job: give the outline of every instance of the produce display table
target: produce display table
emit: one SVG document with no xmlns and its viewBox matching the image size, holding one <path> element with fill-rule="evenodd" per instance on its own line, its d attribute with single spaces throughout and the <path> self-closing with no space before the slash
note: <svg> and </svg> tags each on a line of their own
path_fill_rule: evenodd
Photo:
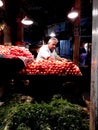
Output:
<svg viewBox="0 0 98 130">
<path fill-rule="evenodd" d="M 33 83 L 34 81 L 39 84 L 40 84 L 41 81 L 43 84 L 44 84 L 48 82 L 52 83 L 50 84 L 57 83 L 62 83 L 68 81 L 68 82 L 72 81 L 76 81 L 74 82 L 79 81 L 83 79 L 83 76 L 77 76 L 67 75 L 63 76 L 57 75 L 40 75 L 34 74 L 36 75 L 32 74 L 19 74 L 15 77 L 18 79 L 22 79 L 26 80 L 27 79 L 32 81 Z"/>
<path fill-rule="evenodd" d="M 80 96 L 85 86 L 84 85 L 85 81 L 86 83 L 86 77 L 82 76 L 73 75 L 60 76 L 62 75 L 47 75 L 29 74 L 25 74 L 19 73 L 24 67 L 24 63 L 19 59 L 1 59 L 0 57 L 1 63 L 0 61 L 0 66 L 1 70 L 0 77 L 2 77 L 2 79 L 1 81 L 3 85 L 7 84 L 9 80 L 13 79 L 14 81 L 14 90 L 17 92 L 32 96 L 38 100 L 42 100 L 42 99 L 46 100 L 52 97 L 52 95 L 57 94 L 61 94 L 65 96 L 68 95 L 70 95 L 70 97 L 74 95 L 76 96 L 78 95 Z M 7 93 L 11 93 L 10 86 L 6 85 L 7 91 L 6 89 Z"/>
<path fill-rule="evenodd" d="M 83 91 L 84 91 L 85 87 L 86 78 L 82 76 L 71 76 L 73 75 L 66 76 L 50 75 L 37 75 L 19 74 L 19 76 L 18 74 L 16 78 L 15 76 L 15 80 L 16 80 L 18 84 L 16 85 L 16 89 L 20 90 L 18 91 L 24 94 L 29 95 L 37 99 L 38 100 L 42 100 L 42 99 L 46 100 L 51 98 L 52 96 L 56 94 L 60 94 L 66 97 L 66 95 L 72 97 L 72 101 L 74 98 L 73 99 L 73 95 L 74 97 L 79 96 L 80 99 Z M 27 83 L 25 82 L 26 80 L 27 82 Z"/>
<path fill-rule="evenodd" d="M 9 93 L 11 84 L 14 84 L 15 89 L 14 90 L 25 94 L 35 96 L 40 98 L 41 97 L 49 97 L 53 95 L 54 94 L 61 93 L 65 95 L 65 93 L 70 93 L 68 94 L 73 95 L 74 91 L 78 94 L 80 94 L 80 90 L 81 92 L 85 86 L 86 81 L 86 77 L 82 75 L 82 74 L 78 66 L 76 65 L 71 61 L 65 59 L 64 61 L 46 60 L 42 60 L 38 62 L 35 62 L 37 61 L 33 59 L 33 56 L 29 50 L 23 47 L 13 46 L 5 46 L 1 45 L 0 48 L 0 88 L 4 88 L 4 92 L 6 90 L 7 93 Z M 2 95 L 1 92 L 0 90 L 0 95 Z M 10 85 L 9 82 L 9 81 L 11 81 Z M 70 92 L 71 90 L 71 94 Z"/>
<path fill-rule="evenodd" d="M 45 98 L 48 97 L 52 96 L 53 94 L 60 93 L 64 92 L 63 93 L 67 92 L 68 89 L 70 89 L 70 91 L 75 90 L 77 88 L 81 88 L 80 83 L 83 79 L 82 76 L 67 75 L 65 76 L 52 74 L 48 75 L 28 74 L 24 73 L 26 74 L 19 73 L 25 66 L 22 60 L 18 58 L 0 58 L 0 77 L 2 77 L 0 81 L 1 86 L 3 86 L 5 90 L 6 87 L 6 93 L 9 93 L 10 89 L 10 85 L 8 85 L 8 82 L 13 79 L 14 80 L 15 90 L 28 95 L 31 95 L 38 98 L 43 97 Z M 29 82 L 26 84 L 27 80 Z M 66 87 L 67 85 L 67 89 Z"/>
</svg>

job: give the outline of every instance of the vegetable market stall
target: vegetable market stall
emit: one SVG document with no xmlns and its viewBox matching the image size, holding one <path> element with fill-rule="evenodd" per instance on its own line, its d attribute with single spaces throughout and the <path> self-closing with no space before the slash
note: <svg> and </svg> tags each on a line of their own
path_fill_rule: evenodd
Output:
<svg viewBox="0 0 98 130">
<path fill-rule="evenodd" d="M 31 95 L 42 99 L 43 98 L 41 97 L 46 98 L 58 93 L 64 94 L 68 92 L 72 95 L 74 94 L 74 90 L 77 91 L 75 94 L 79 94 L 83 85 L 85 79 L 84 79 L 82 74 L 78 66 L 77 66 L 71 61 L 69 61 L 65 59 L 63 62 L 59 61 L 42 60 L 38 62 L 33 59 L 33 55 L 29 52 L 29 50 L 23 47 L 13 46 L 5 46 L 1 45 L 0 48 L 0 54 L 1 56 L 0 61 L 1 59 L 0 66 L 0 71 L 1 73 L 0 78 L 1 76 L 3 80 L 2 81 L 6 82 L 7 80 L 14 81 L 15 91 L 22 92 L 22 93 Z M 69 92 L 70 90 L 71 92 L 71 93 Z M 7 79 L 6 81 L 4 80 Z"/>
<path fill-rule="evenodd" d="M 21 88 L 21 86 L 25 86 L 22 88 L 22 92 L 26 93 L 25 94 L 29 93 L 29 95 L 33 95 L 34 97 L 47 99 L 48 96 L 50 99 L 53 94 L 61 94 L 65 95 L 69 93 L 71 95 L 77 94 L 80 95 L 81 88 L 83 88 L 83 86 L 81 86 L 81 83 L 84 83 L 82 74 L 79 68 L 73 62 L 65 60 L 63 62 L 59 61 L 42 60 L 38 62 L 36 61 L 35 61 L 27 63 L 26 67 L 23 69 L 19 75 L 16 80 L 22 79 L 21 80 L 22 82 L 18 84 L 19 88 Z M 25 82 L 26 80 L 28 83 Z"/>
</svg>

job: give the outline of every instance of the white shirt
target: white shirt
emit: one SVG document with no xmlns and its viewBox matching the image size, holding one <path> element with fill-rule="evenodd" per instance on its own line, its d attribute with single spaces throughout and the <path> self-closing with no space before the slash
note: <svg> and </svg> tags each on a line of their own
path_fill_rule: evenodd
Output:
<svg viewBox="0 0 98 130">
<path fill-rule="evenodd" d="M 49 50 L 48 45 L 42 45 L 42 46 L 39 50 L 38 54 L 36 58 L 37 61 L 44 58 L 45 59 L 46 59 L 51 56 L 51 57 L 56 58 L 58 56 L 55 50 L 52 52 Z"/>
</svg>

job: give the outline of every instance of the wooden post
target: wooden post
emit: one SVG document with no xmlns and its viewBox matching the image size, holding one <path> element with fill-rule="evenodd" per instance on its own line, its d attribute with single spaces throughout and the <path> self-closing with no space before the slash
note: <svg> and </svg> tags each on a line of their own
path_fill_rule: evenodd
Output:
<svg viewBox="0 0 98 130">
<path fill-rule="evenodd" d="M 5 22 L 3 31 L 4 33 L 4 44 L 7 45 L 12 44 L 11 41 L 11 30 L 10 26 L 8 26 Z"/>
<path fill-rule="evenodd" d="M 17 18 L 17 41 L 23 41 L 23 26 L 21 22 L 21 18 Z"/>
<path fill-rule="evenodd" d="M 79 65 L 79 54 L 80 40 L 80 36 L 79 32 L 80 34 L 79 28 L 80 30 L 80 7 L 81 3 L 80 0 L 75 0 L 75 9 L 77 9 L 79 13 L 79 15 L 74 22 L 74 41 L 73 54 L 73 62 L 77 65 Z"/>
<path fill-rule="evenodd" d="M 93 13 L 92 22 L 92 54 L 91 69 L 91 84 L 90 99 L 91 103 L 90 108 L 90 130 L 98 130 L 98 0 L 93 0 L 93 11 L 92 15 Z"/>
</svg>

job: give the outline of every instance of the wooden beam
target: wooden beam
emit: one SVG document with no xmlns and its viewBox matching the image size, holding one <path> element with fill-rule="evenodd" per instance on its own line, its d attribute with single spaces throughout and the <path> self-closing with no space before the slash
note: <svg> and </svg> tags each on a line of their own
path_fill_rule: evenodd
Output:
<svg viewBox="0 0 98 130">
<path fill-rule="evenodd" d="M 75 9 L 77 9 L 79 13 L 79 16 L 75 19 L 74 24 L 74 41 L 73 54 L 73 62 L 77 65 L 79 65 L 79 54 L 80 40 L 80 8 L 81 10 L 80 6 L 81 8 L 81 4 L 80 0 L 75 0 Z"/>
</svg>

